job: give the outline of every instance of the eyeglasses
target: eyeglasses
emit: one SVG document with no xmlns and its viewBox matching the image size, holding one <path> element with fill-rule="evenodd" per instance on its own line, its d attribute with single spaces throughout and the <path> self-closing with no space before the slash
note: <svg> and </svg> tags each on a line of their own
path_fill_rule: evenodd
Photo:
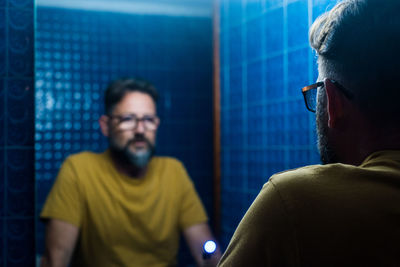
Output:
<svg viewBox="0 0 400 267">
<path fill-rule="evenodd" d="M 318 82 L 311 85 L 303 87 L 302 89 L 302 93 L 304 97 L 306 108 L 310 111 L 315 113 L 316 112 L 317 98 L 317 91 L 318 87 L 320 87 L 324 86 L 324 82 Z M 352 99 L 354 96 L 351 92 L 337 82 L 333 80 L 330 80 L 335 86 L 337 88 L 349 99 Z"/>
<path fill-rule="evenodd" d="M 157 129 L 159 123 L 159 119 L 158 117 L 154 115 L 149 115 L 141 117 L 143 118 L 139 118 L 134 114 L 128 114 L 124 115 L 109 115 L 108 117 L 112 119 L 112 120 L 116 120 L 118 126 L 117 126 L 119 130 L 135 130 L 138 126 L 140 121 L 141 123 L 142 121 L 144 129 L 148 131 L 153 131 Z"/>
</svg>

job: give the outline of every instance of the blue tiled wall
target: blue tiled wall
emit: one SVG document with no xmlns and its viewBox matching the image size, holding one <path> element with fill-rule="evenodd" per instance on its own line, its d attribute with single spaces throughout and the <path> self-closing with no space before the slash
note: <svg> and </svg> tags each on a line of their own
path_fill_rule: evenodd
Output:
<svg viewBox="0 0 400 267">
<path fill-rule="evenodd" d="M 240 220 L 264 184 L 272 174 L 287 169 L 320 162 L 316 147 L 314 124 L 315 117 L 305 109 L 301 88 L 315 81 L 317 77 L 315 58 L 308 44 L 308 29 L 314 19 L 328 7 L 332 7 L 337 1 L 316 0 L 219 0 L 220 21 L 221 107 L 221 126 L 222 216 L 222 245 L 226 246 Z"/>
<path fill-rule="evenodd" d="M 120 76 L 140 76 L 153 82 L 159 90 L 161 97 L 158 108 L 161 124 L 158 135 L 157 154 L 177 157 L 183 161 L 189 172 L 210 215 L 212 210 L 212 87 L 212 17 L 190 17 L 139 15 L 38 7 L 37 12 L 36 55 L 36 133 L 35 138 L 37 189 L 36 215 L 39 214 L 48 192 L 56 176 L 61 163 L 69 154 L 84 150 L 101 151 L 107 147 L 106 139 L 102 137 L 97 120 L 103 112 L 103 91 L 109 81 Z M 43 252 L 43 225 L 38 222 L 37 253 Z"/>
<path fill-rule="evenodd" d="M 32 266 L 34 262 L 34 140 L 33 136 L 34 128 L 33 122 L 34 112 L 34 100 L 33 77 L 34 18 L 33 1 L 29 0 L 0 0 L 0 122 L 1 126 L 0 135 L 0 266 Z"/>
</svg>

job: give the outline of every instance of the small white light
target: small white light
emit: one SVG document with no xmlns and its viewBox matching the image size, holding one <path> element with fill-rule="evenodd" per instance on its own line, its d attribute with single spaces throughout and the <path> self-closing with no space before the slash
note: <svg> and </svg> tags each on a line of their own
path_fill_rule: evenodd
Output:
<svg viewBox="0 0 400 267">
<path fill-rule="evenodd" d="M 215 252 L 216 248 L 216 243 L 214 241 L 208 240 L 210 241 L 206 241 L 204 244 L 204 250 L 205 252 L 210 254 Z"/>
</svg>

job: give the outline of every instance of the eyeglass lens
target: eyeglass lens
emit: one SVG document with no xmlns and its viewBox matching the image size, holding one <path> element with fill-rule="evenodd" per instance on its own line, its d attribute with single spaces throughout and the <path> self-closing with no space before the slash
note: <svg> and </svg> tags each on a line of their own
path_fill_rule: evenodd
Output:
<svg viewBox="0 0 400 267">
<path fill-rule="evenodd" d="M 142 118 L 138 118 L 135 116 L 124 116 L 126 117 L 121 117 L 120 120 L 118 127 L 122 130 L 127 130 L 136 129 L 140 120 L 143 124 L 143 127 L 147 130 L 155 130 L 157 127 L 157 121 L 156 117 L 148 116 Z"/>
<path fill-rule="evenodd" d="M 317 98 L 317 88 L 313 88 L 305 92 L 306 102 L 308 106 L 309 109 L 315 112 L 316 108 Z"/>
</svg>

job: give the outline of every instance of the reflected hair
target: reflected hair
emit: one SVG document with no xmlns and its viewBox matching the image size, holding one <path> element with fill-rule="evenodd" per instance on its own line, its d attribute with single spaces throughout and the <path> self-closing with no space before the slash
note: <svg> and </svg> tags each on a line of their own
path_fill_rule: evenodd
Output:
<svg viewBox="0 0 400 267">
<path fill-rule="evenodd" d="M 105 111 L 109 116 L 112 112 L 115 105 L 119 103 L 125 95 L 126 93 L 131 92 L 139 92 L 147 94 L 152 98 L 155 104 L 157 104 L 158 98 L 158 93 L 155 87 L 149 82 L 143 79 L 137 78 L 122 78 L 114 80 L 110 83 L 106 89 L 105 94 Z"/>
<path fill-rule="evenodd" d="M 338 81 L 351 91 L 356 96 L 354 100 L 361 110 L 375 123 L 391 123 L 395 121 L 400 122 L 400 87 L 397 79 L 400 68 L 400 0 L 345 0 L 337 4 L 334 8 L 318 17 L 311 27 L 309 33 L 310 45 L 316 52 L 318 56 L 318 63 L 322 71 L 329 77 Z"/>
</svg>

